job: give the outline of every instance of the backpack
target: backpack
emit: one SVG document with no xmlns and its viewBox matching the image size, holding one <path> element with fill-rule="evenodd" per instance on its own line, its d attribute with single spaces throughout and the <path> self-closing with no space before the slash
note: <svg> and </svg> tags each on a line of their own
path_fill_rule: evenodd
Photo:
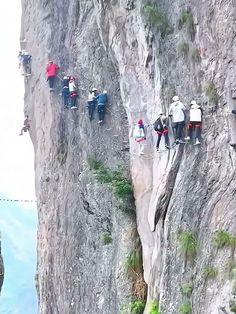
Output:
<svg viewBox="0 0 236 314">
<path fill-rule="evenodd" d="M 154 130 L 157 131 L 163 130 L 163 124 L 160 117 L 155 121 L 153 127 L 154 125 Z"/>
</svg>

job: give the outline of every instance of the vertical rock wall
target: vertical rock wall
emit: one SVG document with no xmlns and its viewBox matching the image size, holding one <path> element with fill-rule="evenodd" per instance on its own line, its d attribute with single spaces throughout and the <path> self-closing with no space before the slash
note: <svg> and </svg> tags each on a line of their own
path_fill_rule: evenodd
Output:
<svg viewBox="0 0 236 314">
<path fill-rule="evenodd" d="M 31 136 L 35 150 L 36 186 L 39 212 L 38 259 L 40 313 L 117 313 L 131 293 L 131 285 L 124 274 L 123 263 L 133 243 L 130 234 L 135 227 L 131 219 L 116 210 L 117 200 L 107 186 L 98 184 L 88 166 L 88 158 L 92 156 L 102 161 L 109 167 L 114 169 L 120 164 L 126 165 L 126 173 L 131 163 L 131 172 L 135 195 L 138 229 L 142 244 L 144 261 L 144 276 L 149 288 L 148 301 L 159 299 L 162 314 L 178 313 L 180 305 L 187 302 L 180 291 L 181 285 L 190 279 L 195 285 L 190 299 L 193 313 L 220 313 L 221 309 L 229 312 L 229 303 L 232 297 L 232 281 L 225 275 L 224 266 L 231 254 L 228 248 L 217 251 L 212 244 L 213 233 L 220 228 L 235 232 L 235 149 L 228 144 L 235 144 L 236 118 L 229 113 L 235 106 L 235 8 L 233 0 L 213 1 L 197 1 L 165 0 L 151 3 L 157 5 L 161 16 L 166 16 L 169 27 L 161 30 L 157 24 L 152 27 L 143 14 L 146 3 L 133 0 L 91 1 L 49 1 L 23 0 L 22 38 L 33 56 L 33 75 L 26 84 L 25 107 L 32 120 Z M 159 110 L 167 111 L 172 98 L 176 93 L 187 105 L 194 97 L 202 102 L 204 112 L 203 137 L 201 147 L 186 145 L 160 154 L 154 153 L 154 142 L 156 138 L 151 126 L 148 129 L 147 140 L 142 148 L 144 155 L 139 155 L 139 147 L 132 137 L 132 129 L 136 120 L 142 118 L 148 126 L 153 123 Z M 59 89 L 50 94 L 44 79 L 44 67 L 49 57 L 60 64 L 63 70 L 78 77 L 80 95 L 78 112 L 63 112 Z M 85 106 L 88 89 L 95 84 L 97 88 L 108 90 L 110 99 L 105 126 L 99 127 L 95 121 L 89 122 Z M 186 261 L 179 250 L 177 237 L 179 230 L 188 230 L 196 235 L 198 246 L 197 257 L 192 261 Z M 220 271 L 216 280 L 204 280 L 201 274 L 205 265 L 212 265 Z M 102 246 L 100 236 L 106 230 L 112 231 L 114 242 L 109 246 Z M 193 22 L 179 26 L 179 20 L 183 11 L 191 11 Z M 131 154 L 125 152 L 128 140 Z"/>
</svg>

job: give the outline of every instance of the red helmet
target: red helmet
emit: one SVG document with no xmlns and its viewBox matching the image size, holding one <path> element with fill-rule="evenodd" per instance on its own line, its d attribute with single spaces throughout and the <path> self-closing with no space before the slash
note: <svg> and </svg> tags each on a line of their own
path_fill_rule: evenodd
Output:
<svg viewBox="0 0 236 314">
<path fill-rule="evenodd" d="M 139 119 L 137 123 L 140 125 L 144 124 L 143 123 L 143 120 L 141 119 Z"/>
<path fill-rule="evenodd" d="M 71 79 L 69 80 L 75 80 L 75 77 L 73 76 L 68 77 Z"/>
</svg>

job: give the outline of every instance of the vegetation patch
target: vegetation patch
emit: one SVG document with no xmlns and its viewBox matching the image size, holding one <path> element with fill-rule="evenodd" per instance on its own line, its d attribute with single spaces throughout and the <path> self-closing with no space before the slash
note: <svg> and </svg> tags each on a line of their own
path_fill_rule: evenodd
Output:
<svg viewBox="0 0 236 314">
<path fill-rule="evenodd" d="M 179 29 L 183 29 L 181 28 L 186 27 L 187 30 L 190 35 L 192 40 L 194 40 L 195 35 L 195 31 L 193 15 L 192 15 L 191 11 L 187 10 L 183 10 L 180 15 L 178 26 L 179 26 Z"/>
<path fill-rule="evenodd" d="M 191 232 L 187 231 L 180 231 L 178 235 L 179 248 L 181 251 L 185 256 L 185 258 L 190 260 L 194 259 L 197 253 L 197 241 L 195 237 Z"/>
<path fill-rule="evenodd" d="M 236 245 L 236 236 L 235 236 L 228 232 L 222 229 L 220 229 L 215 232 L 213 240 L 214 244 L 217 248 L 230 247 L 233 249 L 235 249 Z"/>
<path fill-rule="evenodd" d="M 236 313 L 236 302 L 232 300 L 231 300 L 229 304 L 230 311 L 233 313 Z"/>
<path fill-rule="evenodd" d="M 186 303 L 181 304 L 179 310 L 180 313 L 183 314 L 188 314 L 192 313 L 192 308 L 190 302 L 186 302 Z"/>
<path fill-rule="evenodd" d="M 155 301 L 153 301 L 149 303 L 148 310 L 148 314 L 161 314 L 159 310 L 159 303 Z"/>
<path fill-rule="evenodd" d="M 126 214 L 131 216 L 135 216 L 136 214 L 135 209 L 134 211 L 134 206 L 127 206 L 123 204 L 118 206 L 117 205 L 117 210 L 122 212 Z"/>
<path fill-rule="evenodd" d="M 143 11 L 144 9 L 144 14 L 148 22 L 151 26 L 156 28 L 159 32 L 160 31 L 162 36 L 168 35 L 169 34 L 173 32 L 173 30 L 169 25 L 167 18 L 164 14 L 162 14 L 156 5 L 151 3 L 148 3 L 144 6 Z"/>
<path fill-rule="evenodd" d="M 211 103 L 218 104 L 218 96 L 217 89 L 215 85 L 212 81 L 210 81 L 206 84 L 205 89 L 205 91 L 206 95 Z"/>
<path fill-rule="evenodd" d="M 122 308 L 120 313 L 123 314 L 143 314 L 143 312 L 145 308 L 145 304 L 146 302 L 144 300 L 134 299 L 132 301 L 127 304 Z"/>
<path fill-rule="evenodd" d="M 141 244 L 135 248 L 131 251 L 130 252 L 127 257 L 126 264 L 126 266 L 128 273 L 134 274 L 132 273 L 140 273 L 142 270 L 142 253 Z"/>
<path fill-rule="evenodd" d="M 202 274 L 205 279 L 211 279 L 215 278 L 218 274 L 218 269 L 212 266 L 205 266 L 203 269 L 203 270 Z"/>
<path fill-rule="evenodd" d="M 110 185 L 113 189 L 115 195 L 120 198 L 125 198 L 129 196 L 133 196 L 133 190 L 132 186 L 131 181 L 124 177 L 120 171 L 113 171 L 105 167 L 102 162 L 91 158 L 88 161 L 90 168 L 91 171 L 92 169 L 95 173 L 96 179 L 101 183 L 105 183 Z"/>
<path fill-rule="evenodd" d="M 189 44 L 186 42 L 181 42 L 179 43 L 177 48 L 180 55 L 186 59 L 187 59 L 189 52 Z"/>
<path fill-rule="evenodd" d="M 180 289 L 182 294 L 188 297 L 190 297 L 192 293 L 194 286 L 192 281 L 188 282 L 187 282 L 181 285 L 181 289 Z"/>
<path fill-rule="evenodd" d="M 102 234 L 102 240 L 104 245 L 108 245 L 108 244 L 112 243 L 112 239 L 113 241 L 111 233 L 107 232 L 106 232 Z"/>
</svg>

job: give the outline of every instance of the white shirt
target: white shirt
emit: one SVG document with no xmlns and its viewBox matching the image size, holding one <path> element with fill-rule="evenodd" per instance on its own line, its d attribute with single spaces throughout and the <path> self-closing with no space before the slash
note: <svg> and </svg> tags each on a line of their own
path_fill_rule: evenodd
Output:
<svg viewBox="0 0 236 314">
<path fill-rule="evenodd" d="M 94 93 L 95 92 L 89 92 L 88 101 L 94 101 L 92 100 L 96 99 L 96 97 Z"/>
<path fill-rule="evenodd" d="M 72 92 L 76 91 L 76 89 L 77 89 L 74 81 L 70 81 L 69 84 L 69 91 Z"/>
<path fill-rule="evenodd" d="M 179 102 L 181 101 L 175 101 L 177 102 L 173 102 L 170 106 L 169 114 L 173 116 L 173 121 L 174 123 L 179 122 L 183 122 L 185 119 L 184 110 L 186 110 L 186 108 L 183 103 Z"/>
<path fill-rule="evenodd" d="M 202 120 L 202 112 L 199 106 L 192 106 L 190 110 L 190 122 L 201 122 Z"/>
</svg>

